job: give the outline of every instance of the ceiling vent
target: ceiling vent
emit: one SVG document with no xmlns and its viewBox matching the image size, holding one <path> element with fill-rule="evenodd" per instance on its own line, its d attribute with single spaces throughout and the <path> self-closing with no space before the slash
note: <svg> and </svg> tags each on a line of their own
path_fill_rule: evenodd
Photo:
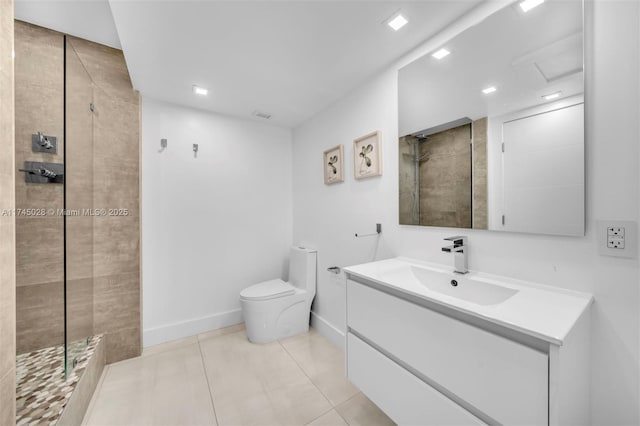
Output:
<svg viewBox="0 0 640 426">
<path fill-rule="evenodd" d="M 269 119 L 273 116 L 272 115 L 268 113 L 266 113 L 259 111 L 255 111 L 251 114 L 256 117 L 268 120 Z"/>
</svg>

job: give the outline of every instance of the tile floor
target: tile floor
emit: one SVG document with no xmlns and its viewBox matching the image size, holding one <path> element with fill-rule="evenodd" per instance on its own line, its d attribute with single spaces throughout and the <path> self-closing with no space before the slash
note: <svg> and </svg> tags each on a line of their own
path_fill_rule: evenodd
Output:
<svg viewBox="0 0 640 426">
<path fill-rule="evenodd" d="M 390 425 L 394 423 L 344 377 L 344 353 L 313 329 L 307 333 L 267 344 L 255 345 L 248 342 L 243 326 L 234 326 L 146 349 L 140 357 L 107 366 L 85 417 L 83 425 L 354 425 Z"/>
</svg>

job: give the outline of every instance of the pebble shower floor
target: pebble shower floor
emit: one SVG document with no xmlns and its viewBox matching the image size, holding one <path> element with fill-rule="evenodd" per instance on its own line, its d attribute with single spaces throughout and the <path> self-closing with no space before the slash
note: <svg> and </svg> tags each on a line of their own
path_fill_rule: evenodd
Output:
<svg viewBox="0 0 640 426">
<path fill-rule="evenodd" d="M 91 357 L 103 336 L 99 335 L 91 337 L 83 354 L 79 356 L 77 364 L 66 381 L 64 377 L 64 346 L 60 345 L 46 348 L 16 356 L 16 426 L 35 425 L 55 425 L 58 421 Z"/>
</svg>

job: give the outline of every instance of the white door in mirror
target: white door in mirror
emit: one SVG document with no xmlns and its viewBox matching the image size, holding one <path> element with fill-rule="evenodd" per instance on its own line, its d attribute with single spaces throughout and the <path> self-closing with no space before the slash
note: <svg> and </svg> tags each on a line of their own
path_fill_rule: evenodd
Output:
<svg viewBox="0 0 640 426">
<path fill-rule="evenodd" d="M 562 235 L 584 236 L 584 103 L 579 103 L 566 107 L 560 107 L 544 112 L 504 122 L 502 127 L 504 147 L 503 158 L 503 223 L 501 229 L 507 231 Z"/>
</svg>

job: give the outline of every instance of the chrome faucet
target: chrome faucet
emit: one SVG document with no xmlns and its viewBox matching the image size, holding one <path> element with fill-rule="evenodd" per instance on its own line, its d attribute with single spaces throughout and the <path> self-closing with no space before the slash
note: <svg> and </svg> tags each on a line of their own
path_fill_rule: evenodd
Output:
<svg viewBox="0 0 640 426">
<path fill-rule="evenodd" d="M 446 241 L 452 241 L 454 245 L 442 247 L 442 251 L 450 253 L 454 253 L 454 273 L 465 274 L 468 272 L 467 261 L 467 237 L 463 236 L 455 236 L 451 237 L 445 238 Z"/>
</svg>

